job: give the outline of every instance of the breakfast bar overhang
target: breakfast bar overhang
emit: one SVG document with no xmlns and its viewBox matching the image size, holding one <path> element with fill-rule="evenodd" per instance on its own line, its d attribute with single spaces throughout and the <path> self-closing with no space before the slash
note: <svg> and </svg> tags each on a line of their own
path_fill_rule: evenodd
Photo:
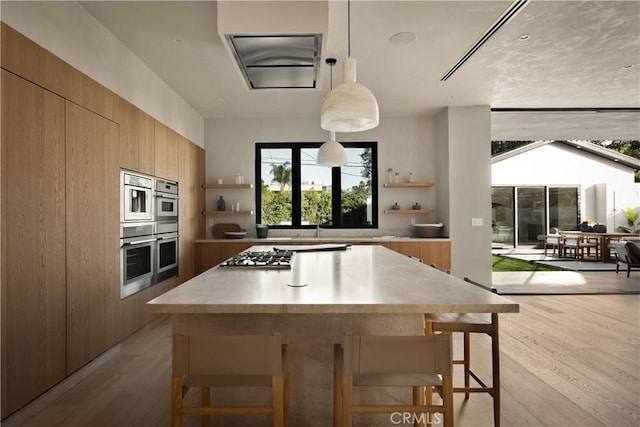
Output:
<svg viewBox="0 0 640 427">
<path fill-rule="evenodd" d="M 424 331 L 424 313 L 518 313 L 519 305 L 508 299 L 468 284 L 461 279 L 444 273 L 386 248 L 375 245 L 356 245 L 343 251 L 297 252 L 291 269 L 226 268 L 217 266 L 147 303 L 150 312 L 171 314 L 173 333 L 206 334 L 261 334 L 279 332 L 290 350 L 291 426 L 326 426 L 331 424 L 333 343 L 341 342 L 344 333 L 383 335 L 422 335 Z M 366 421 L 366 425 L 389 425 L 389 419 L 378 418 Z M 274 247 L 254 246 L 250 251 L 271 251 Z M 251 425 L 270 425 L 268 420 L 256 419 Z"/>
</svg>

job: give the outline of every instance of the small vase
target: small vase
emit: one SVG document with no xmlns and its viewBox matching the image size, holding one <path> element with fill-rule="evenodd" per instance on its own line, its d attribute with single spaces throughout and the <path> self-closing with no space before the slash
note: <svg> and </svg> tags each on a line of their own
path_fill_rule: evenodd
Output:
<svg viewBox="0 0 640 427">
<path fill-rule="evenodd" d="M 395 172 L 395 181 L 393 182 L 398 183 L 399 183 L 400 178 L 399 177 L 399 173 L 397 172 Z"/>
<path fill-rule="evenodd" d="M 414 183 L 415 181 L 413 174 L 414 173 L 410 173 L 409 175 L 408 182 L 410 183 Z"/>
<path fill-rule="evenodd" d="M 220 211 L 225 211 L 226 209 L 226 203 L 222 196 L 220 196 L 217 202 L 217 210 Z"/>
<path fill-rule="evenodd" d="M 393 170 L 394 169 L 390 168 L 388 170 L 388 175 L 387 182 L 389 183 L 393 183 Z"/>
<path fill-rule="evenodd" d="M 401 209 L 400 205 L 396 202 L 391 208 L 393 210 L 399 210 Z"/>
<path fill-rule="evenodd" d="M 412 207 L 413 210 L 421 210 L 421 205 L 420 205 L 416 202 Z"/>
</svg>

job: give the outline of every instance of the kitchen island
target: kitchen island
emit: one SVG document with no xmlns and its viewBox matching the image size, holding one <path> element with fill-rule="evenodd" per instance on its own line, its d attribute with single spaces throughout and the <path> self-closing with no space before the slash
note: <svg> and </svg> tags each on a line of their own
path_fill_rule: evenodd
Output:
<svg viewBox="0 0 640 427">
<path fill-rule="evenodd" d="M 340 341 L 344 333 L 392 335 L 421 335 L 423 331 L 423 314 L 456 312 L 487 313 L 514 313 L 519 311 L 518 303 L 471 285 L 458 278 L 445 274 L 386 248 L 375 245 L 352 246 L 345 251 L 297 252 L 291 269 L 272 269 L 215 267 L 149 302 L 147 306 L 150 312 L 171 314 L 173 331 L 195 334 L 232 334 L 280 332 L 289 346 L 291 385 L 291 426 L 323 426 L 331 425 L 333 344 Z M 354 425 L 390 425 L 388 416 L 361 417 Z M 269 425 L 268 419 L 256 418 L 251 425 Z M 250 250 L 272 250 L 274 246 L 254 246 Z"/>
</svg>

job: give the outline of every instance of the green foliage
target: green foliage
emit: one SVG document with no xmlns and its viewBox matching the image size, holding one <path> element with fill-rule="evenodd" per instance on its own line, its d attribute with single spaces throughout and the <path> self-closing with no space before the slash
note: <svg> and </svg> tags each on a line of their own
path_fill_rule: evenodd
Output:
<svg viewBox="0 0 640 427">
<path fill-rule="evenodd" d="M 640 234 L 640 224 L 637 223 L 640 218 L 640 214 L 630 207 L 625 209 L 628 227 L 622 226 L 617 227 L 618 230 L 624 232 L 634 234 Z"/>
<path fill-rule="evenodd" d="M 262 194 L 262 205 L 261 220 L 263 224 L 276 225 L 286 223 L 290 223 L 292 218 L 292 209 L 291 192 L 273 192 L 263 185 Z"/>
<path fill-rule="evenodd" d="M 331 193 L 328 191 L 304 191 L 302 194 L 302 222 L 306 222 L 309 224 L 331 224 Z"/>
<path fill-rule="evenodd" d="M 283 192 L 288 184 L 290 184 L 291 180 L 291 166 L 289 161 L 287 161 L 282 164 L 271 164 L 271 173 L 273 177 L 272 182 L 278 183 L 280 186 L 280 192 Z"/>
</svg>

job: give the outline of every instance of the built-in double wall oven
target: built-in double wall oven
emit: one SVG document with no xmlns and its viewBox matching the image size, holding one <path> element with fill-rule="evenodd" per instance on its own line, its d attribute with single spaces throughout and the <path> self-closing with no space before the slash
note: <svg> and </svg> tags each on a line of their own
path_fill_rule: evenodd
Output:
<svg viewBox="0 0 640 427">
<path fill-rule="evenodd" d="M 120 295 L 122 299 L 177 275 L 178 271 L 178 228 L 178 183 L 164 180 L 128 171 L 121 171 L 121 199 L 120 254 L 121 278 Z"/>
</svg>

